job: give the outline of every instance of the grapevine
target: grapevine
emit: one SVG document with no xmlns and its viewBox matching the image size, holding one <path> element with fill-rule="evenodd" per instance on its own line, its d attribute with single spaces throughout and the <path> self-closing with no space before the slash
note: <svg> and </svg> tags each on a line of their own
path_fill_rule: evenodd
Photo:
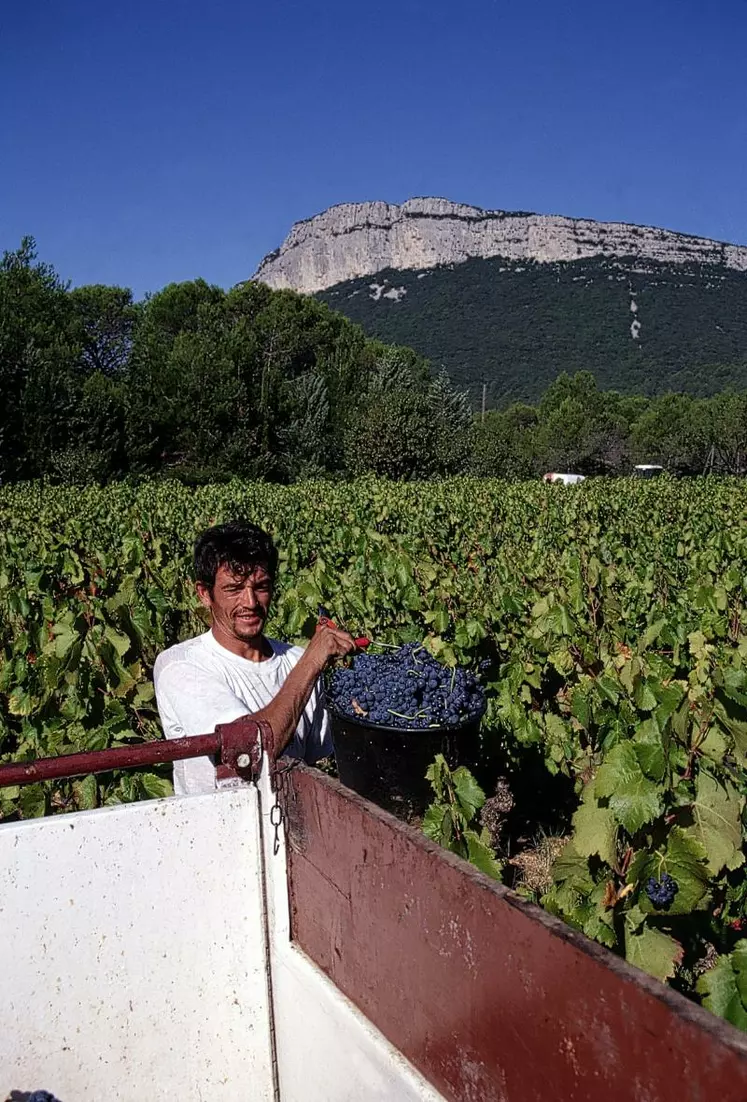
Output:
<svg viewBox="0 0 747 1102">
<path fill-rule="evenodd" d="M 747 972 L 747 943 L 742 939 L 747 903 L 743 826 L 747 783 L 747 483 L 736 479 L 662 480 L 590 480 L 572 494 L 539 484 L 457 479 L 438 483 L 330 482 L 287 486 L 234 482 L 194 489 L 163 481 L 80 489 L 25 484 L 0 488 L 0 761 L 11 761 L 161 738 L 150 676 L 158 650 L 206 628 L 194 599 L 189 567 L 194 537 L 207 525 L 241 515 L 272 531 L 282 554 L 269 634 L 298 643 L 311 637 L 320 604 L 382 646 L 379 659 L 408 670 L 385 691 L 357 682 L 358 666 L 335 702 L 357 704 L 374 723 L 458 722 L 474 713 L 478 694 L 454 669 L 478 669 L 487 694 L 481 741 L 499 761 L 498 772 L 508 785 L 510 814 L 482 794 L 466 773 L 433 766 L 434 810 L 427 820 L 428 831 L 581 931 L 745 1027 L 741 977 Z M 0 819 L 25 818 L 169 794 L 169 768 L 0 790 Z M 550 887 L 528 888 L 511 879 L 518 865 L 508 819 L 554 838 Z M 548 822 L 527 781 L 529 765 L 562 794 Z M 435 662 L 425 678 L 414 659 L 421 642 Z"/>
</svg>

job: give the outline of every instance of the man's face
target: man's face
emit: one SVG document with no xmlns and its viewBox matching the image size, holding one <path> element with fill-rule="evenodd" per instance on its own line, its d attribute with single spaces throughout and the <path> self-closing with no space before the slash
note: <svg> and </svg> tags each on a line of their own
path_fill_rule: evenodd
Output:
<svg viewBox="0 0 747 1102">
<path fill-rule="evenodd" d="M 262 634 L 267 617 L 272 595 L 272 581 L 265 567 L 258 565 L 247 575 L 235 574 L 225 566 L 219 567 L 212 592 L 203 583 L 197 582 L 197 593 L 202 604 L 211 610 L 214 626 L 231 636 L 244 642 L 251 642 Z"/>
</svg>

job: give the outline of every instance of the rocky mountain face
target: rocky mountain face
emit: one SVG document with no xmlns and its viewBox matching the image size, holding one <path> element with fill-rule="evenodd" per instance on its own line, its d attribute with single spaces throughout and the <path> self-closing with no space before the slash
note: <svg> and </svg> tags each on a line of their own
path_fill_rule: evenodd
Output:
<svg viewBox="0 0 747 1102">
<path fill-rule="evenodd" d="M 579 261 L 591 258 L 626 258 L 626 267 L 647 269 L 648 264 L 681 265 L 747 271 L 747 248 L 651 227 L 517 212 L 485 210 L 439 198 L 415 198 L 397 206 L 380 201 L 337 205 L 310 219 L 295 224 L 283 244 L 261 262 L 254 278 L 276 288 L 287 288 L 313 294 L 345 282 L 377 274 L 383 270 L 420 271 L 460 264 L 475 258 L 503 258 L 509 261 L 548 264 Z"/>
</svg>

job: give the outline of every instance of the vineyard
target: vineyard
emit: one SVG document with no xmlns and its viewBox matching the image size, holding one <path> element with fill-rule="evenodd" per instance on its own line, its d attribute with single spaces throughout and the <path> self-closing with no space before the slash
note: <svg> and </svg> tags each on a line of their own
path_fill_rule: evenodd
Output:
<svg viewBox="0 0 747 1102">
<path fill-rule="evenodd" d="M 489 692 L 480 759 L 474 769 L 485 795 L 469 775 L 436 762 L 431 772 L 437 799 L 423 826 L 435 838 L 478 859 L 511 886 L 661 980 L 666 980 L 744 1029 L 747 1024 L 747 885 L 742 844 L 747 771 L 747 485 L 737 480 L 590 481 L 578 489 L 461 479 L 439 483 L 305 483 L 288 487 L 238 482 L 192 489 L 168 481 L 75 490 L 28 484 L 0 489 L 0 762 L 20 760 L 160 738 L 150 674 L 158 650 L 202 629 L 190 581 L 191 546 L 197 533 L 209 524 L 243 515 L 271 531 L 280 548 L 280 574 L 269 634 L 300 642 L 312 632 L 319 603 L 357 632 L 394 644 L 424 639 L 440 661 L 478 668 Z M 23 818 L 169 794 L 168 769 L 0 790 L 0 819 Z"/>
</svg>

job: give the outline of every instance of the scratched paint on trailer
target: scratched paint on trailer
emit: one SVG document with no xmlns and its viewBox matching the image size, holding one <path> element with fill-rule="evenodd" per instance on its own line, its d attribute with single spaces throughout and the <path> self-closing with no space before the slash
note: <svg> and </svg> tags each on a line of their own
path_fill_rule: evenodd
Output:
<svg viewBox="0 0 747 1102">
<path fill-rule="evenodd" d="M 171 1098 L 269 1102 L 272 1097 L 270 1033 L 261 905 L 257 789 L 244 790 L 149 802 L 0 826 L 0 1099 L 14 1091 L 48 1089 L 64 1102 L 106 1099 L 110 1102 L 138 1102 Z"/>
<path fill-rule="evenodd" d="M 744 1102 L 747 1098 L 747 1037 L 478 872 L 318 771 L 301 768 L 293 772 L 287 810 L 292 938 L 446 1098 L 458 1102 L 696 1102 Z"/>
</svg>

